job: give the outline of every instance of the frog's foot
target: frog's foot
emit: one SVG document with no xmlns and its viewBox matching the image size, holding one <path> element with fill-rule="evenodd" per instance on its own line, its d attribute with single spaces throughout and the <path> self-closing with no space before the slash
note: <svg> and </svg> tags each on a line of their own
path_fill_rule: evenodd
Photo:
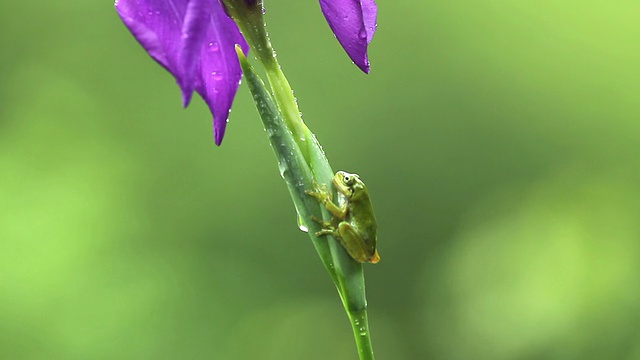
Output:
<svg viewBox="0 0 640 360">
<path fill-rule="evenodd" d="M 335 237 L 337 234 L 338 233 L 334 230 L 330 229 L 325 229 L 315 232 L 315 235 L 318 236 L 326 235 L 330 235 Z"/>
<path fill-rule="evenodd" d="M 330 221 L 324 221 L 314 216 L 311 216 L 311 219 L 321 225 L 322 225 L 323 229 L 315 233 L 316 236 L 328 235 L 332 235 L 336 234 L 336 230 L 335 228 Z"/>
<path fill-rule="evenodd" d="M 314 182 L 314 189 L 312 190 L 306 190 L 305 193 L 316 198 L 317 200 L 323 204 L 327 204 L 326 203 L 331 201 L 332 197 L 331 193 L 328 189 L 327 185 L 323 184 L 319 186 L 318 184 Z"/>
</svg>

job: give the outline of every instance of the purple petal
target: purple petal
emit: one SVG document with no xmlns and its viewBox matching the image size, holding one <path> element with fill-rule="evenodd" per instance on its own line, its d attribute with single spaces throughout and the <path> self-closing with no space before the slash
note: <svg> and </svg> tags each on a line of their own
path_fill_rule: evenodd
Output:
<svg viewBox="0 0 640 360">
<path fill-rule="evenodd" d="M 181 76 L 178 81 L 183 93 L 183 106 L 187 107 L 190 101 L 195 85 L 195 79 L 197 71 L 197 66 L 200 60 L 199 56 L 207 34 L 207 30 L 211 23 L 211 13 L 214 0 L 190 0 L 187 5 L 181 32 L 182 40 L 180 45 L 178 61 L 181 68 L 179 70 Z"/>
<path fill-rule="evenodd" d="M 224 134 L 230 108 L 238 88 L 242 73 L 235 50 L 235 44 L 240 44 L 244 52 L 248 52 L 249 48 L 236 25 L 225 13 L 219 0 L 118 0 L 115 6 L 121 18 L 134 36 L 151 56 L 175 77 L 183 93 L 183 106 L 188 106 L 194 90 L 198 92 L 208 105 L 214 117 L 214 128 L 216 144 L 220 145 Z"/>
<path fill-rule="evenodd" d="M 367 53 L 367 48 L 372 39 L 376 29 L 377 7 L 375 0 L 320 0 L 320 5 L 324 15 L 328 23 L 338 40 L 354 63 L 365 73 L 369 73 L 369 63 Z"/>
<path fill-rule="evenodd" d="M 377 6 L 374 0 L 361 0 L 363 13 L 363 20 L 367 34 L 367 46 L 372 40 L 374 35 L 377 28 Z"/>
<path fill-rule="evenodd" d="M 242 72 L 234 45 L 239 44 L 244 52 L 248 53 L 249 47 L 239 30 L 235 22 L 226 15 L 219 1 L 214 1 L 211 23 L 206 36 L 207 42 L 200 53 L 201 63 L 200 74 L 196 81 L 195 88 L 209 106 L 214 118 L 214 134 L 216 145 L 221 144 L 225 131 L 231 106 L 240 83 Z"/>
<path fill-rule="evenodd" d="M 167 1 L 133 0 L 120 0 L 115 3 L 116 10 L 127 27 L 149 54 L 153 58 L 177 77 L 177 62 L 176 55 L 180 46 L 181 36 L 181 26 L 186 8 L 187 0 Z"/>
</svg>

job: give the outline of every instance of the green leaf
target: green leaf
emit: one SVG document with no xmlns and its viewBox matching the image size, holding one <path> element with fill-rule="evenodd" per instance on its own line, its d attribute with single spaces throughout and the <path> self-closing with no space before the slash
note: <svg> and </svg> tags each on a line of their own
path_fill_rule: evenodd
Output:
<svg viewBox="0 0 640 360">
<path fill-rule="evenodd" d="M 332 278 L 337 285 L 337 277 L 330 249 L 326 239 L 321 239 L 315 236 L 314 232 L 320 230 L 319 226 L 310 220 L 312 215 L 321 218 L 321 209 L 315 198 L 307 195 L 304 190 L 313 188 L 313 175 L 302 154 L 291 132 L 287 126 L 276 104 L 267 90 L 264 83 L 254 71 L 239 47 L 236 48 L 245 77 L 262 121 L 277 159 L 280 173 L 286 183 L 298 215 L 298 221 L 307 228 L 317 251 L 320 257 Z"/>
<path fill-rule="evenodd" d="M 314 234 L 322 228 L 310 217 L 322 218 L 327 221 L 332 219 L 331 214 L 312 197 L 304 193 L 308 189 L 314 189 L 317 184 L 331 184 L 333 172 L 320 145 L 314 136 L 301 120 L 295 125 L 298 130 L 302 129 L 305 141 L 297 141 L 280 111 L 283 106 L 295 106 L 295 104 L 285 104 L 280 106 L 273 100 L 264 83 L 255 72 L 240 48 L 236 45 L 236 50 L 251 93 L 277 159 L 280 172 L 286 183 L 298 214 L 299 222 L 307 228 L 310 237 L 320 257 L 336 286 L 353 328 L 360 358 L 373 360 L 373 354 L 368 326 L 367 311 L 363 265 L 351 258 L 343 247 L 332 238 L 325 236 L 321 238 Z M 286 79 L 282 77 L 280 83 L 286 83 Z M 306 146 L 303 150 L 299 146 Z"/>
</svg>

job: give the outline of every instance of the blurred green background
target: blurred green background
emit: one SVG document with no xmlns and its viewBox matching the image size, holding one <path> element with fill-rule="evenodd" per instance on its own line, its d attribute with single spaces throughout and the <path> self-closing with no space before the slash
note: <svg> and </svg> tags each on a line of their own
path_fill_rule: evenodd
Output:
<svg viewBox="0 0 640 360">
<path fill-rule="evenodd" d="M 269 31 L 307 122 L 323 144 L 334 168 L 360 173 L 371 190 L 378 217 L 381 264 L 366 267 L 371 328 L 377 359 L 640 359 L 640 3 L 636 1 L 380 1 L 379 28 L 371 47 L 372 75 L 365 76 L 348 60 L 324 21 L 316 0 L 267 1 Z M 110 1 L 1 1 L 0 7 L 0 359 L 356 359 L 352 333 L 336 292 L 307 236 L 296 228 L 295 212 L 245 85 L 239 90 L 223 146 L 214 147 L 210 115 L 200 98 L 184 111 L 175 81 L 143 51 L 119 20 Z"/>
</svg>

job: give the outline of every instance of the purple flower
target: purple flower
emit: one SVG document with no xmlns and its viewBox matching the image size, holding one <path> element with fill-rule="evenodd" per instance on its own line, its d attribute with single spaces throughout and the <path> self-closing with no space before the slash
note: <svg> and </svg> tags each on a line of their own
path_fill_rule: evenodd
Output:
<svg viewBox="0 0 640 360">
<path fill-rule="evenodd" d="M 369 63 L 367 53 L 367 48 L 372 39 L 376 29 L 377 6 L 374 0 L 320 0 L 320 5 L 324 15 L 328 23 L 338 40 L 354 63 L 365 73 L 369 73 Z"/>
<path fill-rule="evenodd" d="M 170 72 L 176 79 L 182 91 L 183 103 L 185 107 L 189 104 L 194 90 L 204 99 L 213 115 L 215 143 L 220 146 L 224 135 L 230 109 L 241 79 L 242 73 L 235 49 L 235 44 L 239 44 L 246 54 L 249 48 L 234 21 L 226 15 L 219 0 L 120 0 L 115 3 L 116 9 L 126 26 L 149 54 L 153 58 Z"/>
<path fill-rule="evenodd" d="M 223 139 L 230 109 L 241 79 L 242 73 L 234 45 L 239 44 L 246 55 L 250 48 L 235 23 L 226 13 L 220 0 L 116 0 L 115 7 L 120 17 L 137 40 L 151 56 L 174 76 L 181 89 L 184 107 L 188 106 L 194 90 L 198 93 L 208 105 L 213 117 L 215 142 L 219 146 Z M 374 0 L 319 0 L 322 10 L 332 30 L 347 53 L 357 66 L 365 72 L 369 73 L 369 62 L 367 56 L 367 47 L 371 40 L 376 28 L 377 7 Z"/>
</svg>

